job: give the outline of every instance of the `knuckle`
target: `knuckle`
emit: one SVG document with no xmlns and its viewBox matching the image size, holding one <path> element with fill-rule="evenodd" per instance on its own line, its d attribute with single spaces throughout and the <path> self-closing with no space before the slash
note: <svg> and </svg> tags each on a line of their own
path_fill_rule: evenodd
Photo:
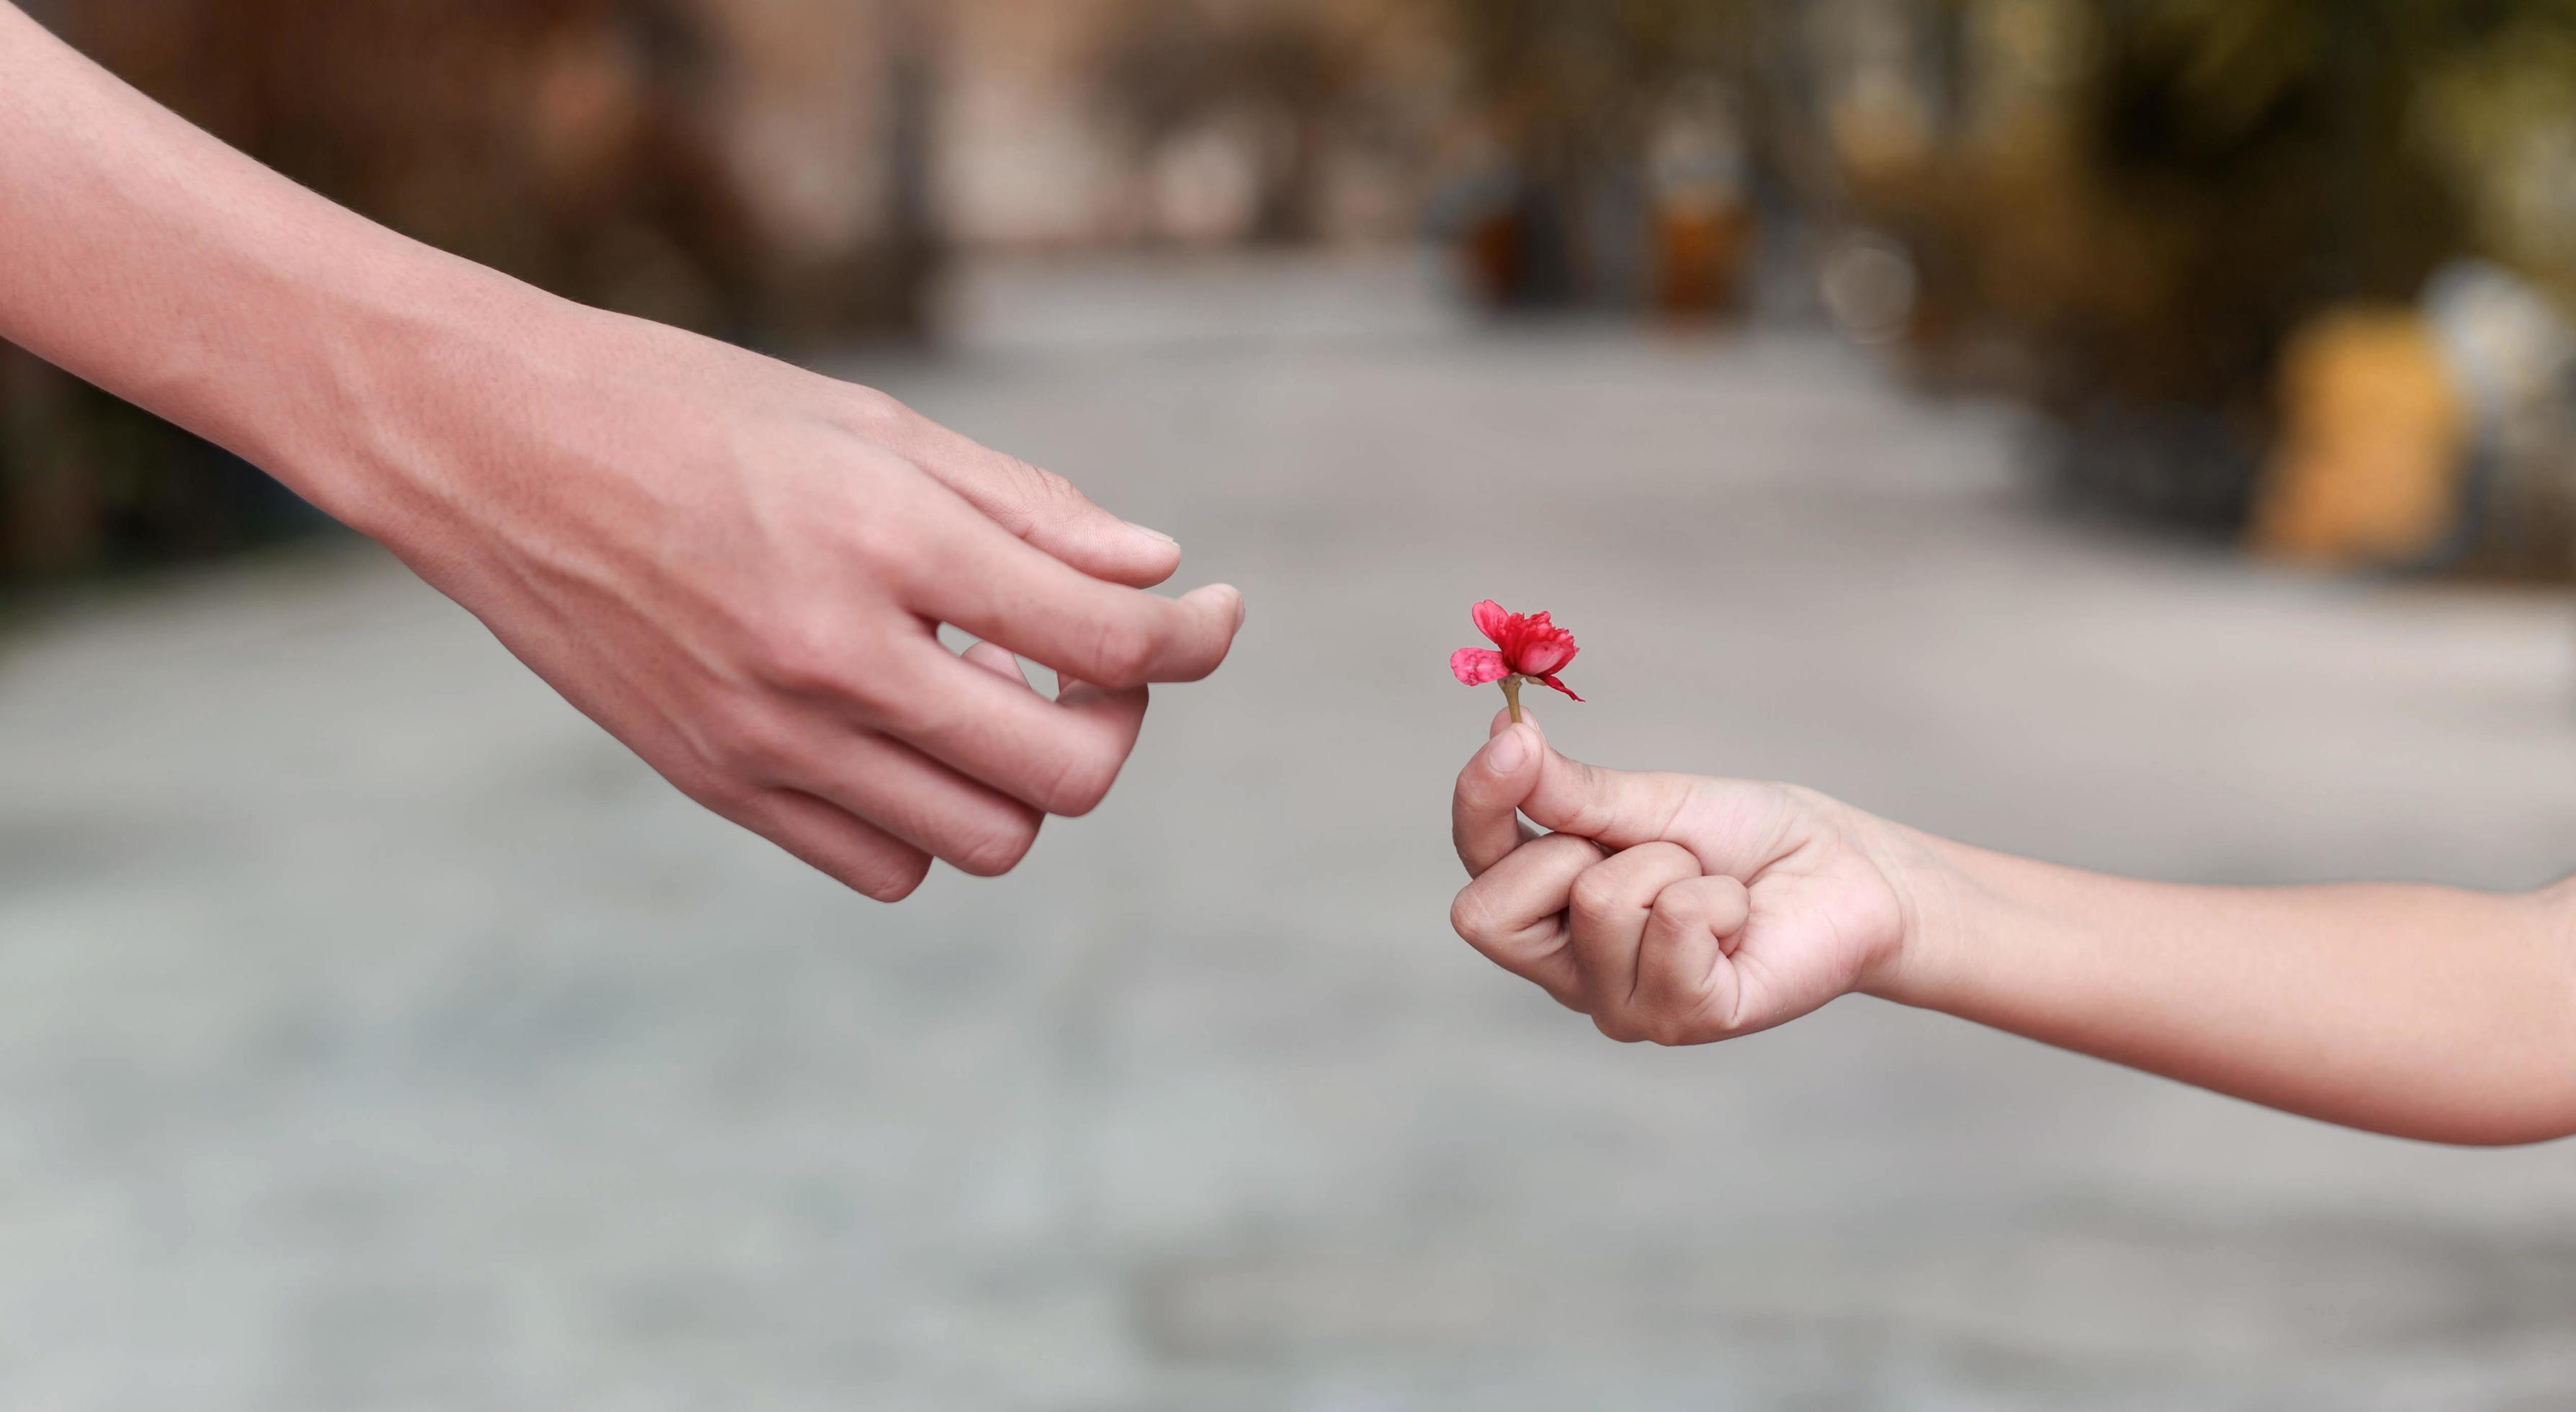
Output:
<svg viewBox="0 0 2576 1412">
<path fill-rule="evenodd" d="M 975 459 L 974 498 L 996 522 L 1024 541 L 1046 527 L 1070 518 L 1088 503 L 1070 482 L 1010 454 L 980 446 Z"/>
<path fill-rule="evenodd" d="M 950 861 L 962 871 L 981 877 L 1001 876 L 1016 867 L 1033 847 L 1039 832 L 1039 818 L 1032 812 L 1014 812 L 986 823 L 963 841 Z"/>
<path fill-rule="evenodd" d="M 1650 910 L 1650 925 L 1659 931 L 1676 936 L 1687 935 L 1693 927 L 1705 925 L 1707 913 L 1705 903 L 1688 889 L 1669 888 L 1655 900 Z"/>
<path fill-rule="evenodd" d="M 878 389 L 856 384 L 843 384 L 843 415 L 851 429 L 871 439 L 884 440 L 900 430 L 914 414 L 909 407 L 898 399 Z"/>
<path fill-rule="evenodd" d="M 1065 817 L 1080 817 L 1097 808 L 1110 792 L 1123 765 L 1123 758 L 1105 751 L 1086 749 L 1074 753 L 1060 762 L 1053 778 L 1041 792 L 1041 804 L 1047 813 Z"/>
<path fill-rule="evenodd" d="M 839 481 L 844 498 L 827 505 L 832 517 L 815 531 L 839 554 L 853 561 L 877 583 L 901 582 L 906 571 L 956 570 L 952 497 L 914 465 L 898 456 L 869 447 L 845 458 L 846 472 Z M 806 585 L 796 584 L 793 591 L 807 592 Z"/>
<path fill-rule="evenodd" d="M 1570 890 L 1570 905 L 1576 912 L 1589 919 L 1605 918 L 1620 908 L 1622 900 L 1617 879 L 1598 867 L 1578 875 Z"/>
<path fill-rule="evenodd" d="M 1575 824 L 1581 825 L 1587 833 L 1597 833 L 1608 814 L 1608 802 L 1605 797 L 1608 781 L 1603 771 L 1587 762 L 1569 759 L 1564 762 L 1571 784 L 1569 792 L 1575 797 L 1571 812 Z"/>
<path fill-rule="evenodd" d="M 1574 868 L 1577 876 L 1598 866 L 1613 855 L 1591 839 L 1570 831 L 1555 831 L 1542 834 L 1522 847 L 1547 850 L 1552 862 L 1559 861 L 1557 855 L 1561 855 L 1562 865 Z"/>
<path fill-rule="evenodd" d="M 1694 1026 L 1685 1018 L 1677 1015 L 1660 1013 L 1644 1018 L 1641 1028 L 1647 1040 L 1659 1046 L 1668 1047 L 1685 1047 L 1699 1042 L 1699 1037 Z"/>
<path fill-rule="evenodd" d="M 850 880 L 853 887 L 864 895 L 881 903 L 900 902 L 916 891 L 925 879 L 929 870 L 929 859 L 917 856 L 906 859 L 898 866 L 882 870 L 874 874 Z"/>
<path fill-rule="evenodd" d="M 759 682 L 790 695 L 811 696 L 846 695 L 861 678 L 855 666 L 863 654 L 851 649 L 841 631 L 802 614 L 780 613 L 749 631 L 750 664 Z"/>
<path fill-rule="evenodd" d="M 1453 901 L 1450 911 L 1450 922 L 1457 935 L 1472 945 L 1483 946 L 1495 939 L 1496 923 L 1490 904 L 1471 887 L 1460 892 Z"/>
<path fill-rule="evenodd" d="M 1084 512 L 1091 508 L 1089 500 L 1066 478 L 1004 453 L 997 453 L 1018 482 L 1026 487 L 1032 509 L 1039 519 L 1065 519 Z"/>
<path fill-rule="evenodd" d="M 897 594 L 920 585 L 939 569 L 941 558 L 927 547 L 930 535 L 923 533 L 930 517 L 897 510 L 845 526 L 839 532 L 847 537 L 842 541 L 858 573 L 865 575 L 877 592 Z"/>
<path fill-rule="evenodd" d="M 1152 659 L 1156 645 L 1152 634 L 1138 622 L 1124 617 L 1117 617 L 1100 624 L 1094 644 L 1093 669 L 1097 674 L 1096 685 L 1123 688 L 1142 684 Z"/>
<path fill-rule="evenodd" d="M 692 802 L 740 826 L 760 833 L 759 817 L 754 807 L 759 792 L 739 775 L 727 771 L 703 748 L 695 761 L 661 770 L 667 780 Z"/>
<path fill-rule="evenodd" d="M 739 791 L 744 785 L 771 782 L 791 773 L 799 753 L 799 736 L 791 724 L 777 713 L 759 709 L 744 709 L 736 712 L 712 732 L 704 752 L 715 776 L 732 783 L 724 787 L 730 792 Z"/>
<path fill-rule="evenodd" d="M 1641 1042 L 1646 1035 L 1624 1016 L 1607 1015 L 1594 1015 L 1595 1028 L 1606 1037 L 1622 1044 L 1633 1044 Z"/>
</svg>

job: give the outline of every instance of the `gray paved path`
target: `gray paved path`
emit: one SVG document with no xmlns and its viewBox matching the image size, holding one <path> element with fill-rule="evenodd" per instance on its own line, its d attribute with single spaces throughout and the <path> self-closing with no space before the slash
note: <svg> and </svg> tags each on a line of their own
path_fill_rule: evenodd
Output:
<svg viewBox="0 0 2576 1412">
<path fill-rule="evenodd" d="M 1546 708 L 1561 744 L 1606 762 L 1793 777 L 1972 840 L 2161 877 L 2240 881 L 2380 874 L 2523 886 L 2576 855 L 2576 620 L 2551 597 L 2312 581 L 2060 523 L 2027 508 L 2002 416 L 1906 401 L 1853 355 L 1790 333 L 1703 342 L 1570 329 L 1489 336 L 1453 326 L 1405 269 L 992 276 L 969 288 L 952 357 L 858 368 L 956 425 L 1055 465 L 1251 592 L 1252 624 L 1220 680 L 1165 694 L 1119 791 L 996 884 L 943 876 L 901 910 L 864 906 L 686 805 L 519 670 L 472 622 L 368 551 L 173 578 L 0 638 L 0 1408 L 73 1409 L 2288 1408 L 2559 1407 L 2576 1398 L 2576 1148 L 2461 1154 L 2339 1133 L 1864 1000 L 1743 1044 L 1684 1053 L 1614 1047 L 1446 935 L 1445 788 L 1493 705 L 1442 670 L 1475 597 L 1552 610 L 1582 633 L 1585 705 Z"/>
</svg>

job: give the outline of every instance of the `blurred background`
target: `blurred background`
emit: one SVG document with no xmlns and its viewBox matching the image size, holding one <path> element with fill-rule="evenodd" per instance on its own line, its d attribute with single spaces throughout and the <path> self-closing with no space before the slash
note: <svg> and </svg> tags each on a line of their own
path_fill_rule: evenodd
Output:
<svg viewBox="0 0 2576 1412">
<path fill-rule="evenodd" d="M 1560 746 L 1606 763 L 1797 779 L 1924 828 L 2079 865 L 2212 883 L 2391 877 L 2527 888 L 2562 874 L 2576 830 L 2575 8 L 2550 0 L 532 0 L 35 0 L 40 20 L 194 121 L 357 210 L 572 297 L 692 327 L 880 386 L 1185 541 L 1188 577 L 1245 585 L 1252 623 L 1218 679 L 1165 694 L 1117 794 L 995 883 L 942 875 L 900 909 L 870 907 L 687 804 L 509 660 L 472 620 L 240 463 L 0 346 L 0 1405 L 30 1408 L 2459 1408 L 2576 1406 L 2576 1154 L 2447 1152 L 2329 1130 L 1870 1001 L 1710 1051 L 1618 1048 L 1449 936 L 1445 794 L 1496 703 L 1445 676 L 1481 596 L 1575 626 L 1585 703 L 1540 706 Z"/>
</svg>

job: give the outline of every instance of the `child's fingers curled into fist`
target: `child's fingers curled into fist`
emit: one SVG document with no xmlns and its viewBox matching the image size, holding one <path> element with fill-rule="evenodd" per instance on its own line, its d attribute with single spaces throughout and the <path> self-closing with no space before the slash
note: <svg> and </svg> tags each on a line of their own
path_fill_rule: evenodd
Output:
<svg viewBox="0 0 2576 1412">
<path fill-rule="evenodd" d="M 1533 719 L 1516 725 L 1498 715 L 1493 737 L 1460 774 L 1453 802 L 1453 838 L 1472 879 L 1453 904 L 1452 926 L 1484 955 L 1588 1016 L 1611 1039 L 1697 1044 L 1759 1030 L 1808 1012 L 1893 966 L 1903 938 L 1905 908 L 1870 846 L 1867 817 L 1813 793 L 1779 786 L 1685 776 L 1608 771 L 1567 759 L 1549 748 Z M 1519 822 L 1523 815 L 1556 831 L 1540 834 Z"/>
</svg>

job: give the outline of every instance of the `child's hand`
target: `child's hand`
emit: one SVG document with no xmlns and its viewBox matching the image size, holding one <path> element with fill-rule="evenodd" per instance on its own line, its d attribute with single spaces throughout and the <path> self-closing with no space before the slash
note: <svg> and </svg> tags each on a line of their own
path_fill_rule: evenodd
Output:
<svg viewBox="0 0 2576 1412">
<path fill-rule="evenodd" d="M 1692 1045 L 1749 1033 L 1804 1015 L 1847 991 L 1870 988 L 1895 970 L 1910 913 L 1886 860 L 1896 847 L 1894 830 L 1824 796 L 1791 787 L 1671 774 L 1630 774 L 1583 765 L 1553 752 L 1532 720 L 1516 726 L 1498 715 L 1493 736 L 1460 775 L 1453 802 L 1453 837 L 1472 881 L 1452 905 L 1453 927 L 1481 953 L 1593 1019 L 1611 1039 Z M 1558 832 L 1538 834 L 1519 823 L 1515 810 Z"/>
</svg>

